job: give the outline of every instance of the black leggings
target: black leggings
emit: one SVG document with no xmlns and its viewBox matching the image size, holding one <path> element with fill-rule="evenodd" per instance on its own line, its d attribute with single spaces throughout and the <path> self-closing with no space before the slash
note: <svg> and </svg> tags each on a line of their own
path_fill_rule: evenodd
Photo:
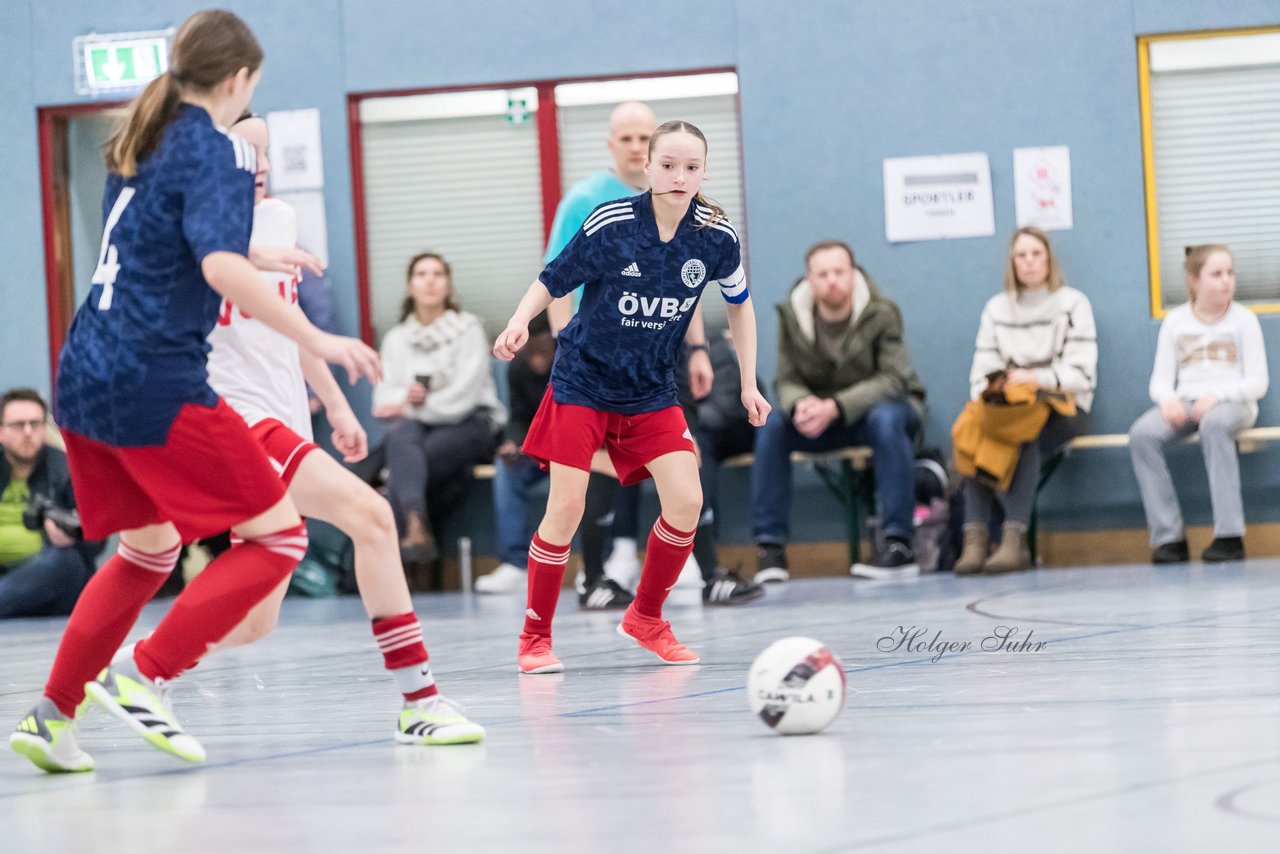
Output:
<svg viewBox="0 0 1280 854">
<path fill-rule="evenodd" d="M 452 485 L 465 482 L 473 465 L 491 461 L 494 448 L 492 425 L 487 415 L 477 413 L 456 424 L 430 425 L 411 419 L 399 420 L 389 430 L 386 439 L 386 464 L 389 472 L 388 489 L 397 514 L 416 513 L 425 519 L 428 490 L 434 493 L 445 491 Z"/>
</svg>

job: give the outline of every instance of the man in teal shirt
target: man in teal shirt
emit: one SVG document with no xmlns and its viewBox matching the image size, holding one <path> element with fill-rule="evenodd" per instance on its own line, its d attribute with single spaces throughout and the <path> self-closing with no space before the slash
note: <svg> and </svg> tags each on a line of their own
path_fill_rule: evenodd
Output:
<svg viewBox="0 0 1280 854">
<path fill-rule="evenodd" d="M 548 263 L 558 255 L 596 207 L 608 201 L 634 196 L 648 189 L 649 183 L 644 168 L 650 138 L 657 124 L 654 112 L 645 104 L 633 101 L 620 104 L 611 113 L 607 145 L 614 162 L 613 168 L 599 171 L 578 182 L 561 199 L 553 221 L 543 262 Z M 547 310 L 553 333 L 557 334 L 572 318 L 581 294 L 580 288 L 572 294 L 556 300 Z"/>
</svg>

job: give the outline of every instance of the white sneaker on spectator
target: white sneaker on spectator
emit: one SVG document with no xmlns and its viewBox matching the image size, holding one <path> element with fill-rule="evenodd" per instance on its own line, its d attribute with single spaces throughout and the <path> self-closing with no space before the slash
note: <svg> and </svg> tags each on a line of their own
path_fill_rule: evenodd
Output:
<svg viewBox="0 0 1280 854">
<path fill-rule="evenodd" d="M 701 590 L 704 585 L 699 564 L 691 553 L 686 561 L 673 589 L 690 589 L 695 588 Z"/>
<path fill-rule="evenodd" d="M 616 582 L 628 591 L 634 591 L 641 571 L 641 563 L 638 556 L 636 540 L 629 538 L 614 538 L 610 555 L 604 564 L 605 575 Z"/>
<path fill-rule="evenodd" d="M 506 594 L 519 592 L 525 589 L 527 582 L 527 572 L 509 563 L 502 563 L 493 571 L 477 578 L 474 583 L 476 592 L 487 594 Z"/>
</svg>

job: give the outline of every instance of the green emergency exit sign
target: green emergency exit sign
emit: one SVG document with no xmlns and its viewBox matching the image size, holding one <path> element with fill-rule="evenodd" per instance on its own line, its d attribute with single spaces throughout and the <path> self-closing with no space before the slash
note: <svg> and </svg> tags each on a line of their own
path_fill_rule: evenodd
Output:
<svg viewBox="0 0 1280 854">
<path fill-rule="evenodd" d="M 96 36 L 87 36 L 76 38 L 80 90 L 85 93 L 116 92 L 139 89 L 168 69 L 168 34 L 162 32 Z"/>
</svg>

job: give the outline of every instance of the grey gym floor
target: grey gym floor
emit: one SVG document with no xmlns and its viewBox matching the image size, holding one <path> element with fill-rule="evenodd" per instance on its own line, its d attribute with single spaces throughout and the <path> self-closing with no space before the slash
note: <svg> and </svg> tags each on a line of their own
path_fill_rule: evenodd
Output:
<svg viewBox="0 0 1280 854">
<path fill-rule="evenodd" d="M 213 657 L 176 687 L 175 708 L 210 752 L 205 766 L 187 766 L 149 747 L 99 711 L 91 713 L 80 738 L 100 767 L 94 774 L 48 777 L 8 751 L 0 755 L 0 852 L 216 852 L 227 851 L 585 852 L 784 851 L 1039 852 L 1278 851 L 1280 841 L 1280 560 L 1218 566 L 1053 569 L 996 579 L 934 575 L 895 584 L 832 579 L 797 581 L 744 608 L 704 609 L 684 590 L 667 612 L 680 636 L 704 657 L 698 668 L 669 668 L 614 635 L 615 615 L 581 613 L 567 594 L 557 615 L 557 651 L 569 669 L 563 676 L 520 676 L 513 661 L 524 598 L 445 594 L 417 598 L 438 679 L 489 731 L 481 746 L 412 748 L 391 743 L 397 699 L 376 655 L 358 599 L 287 601 L 279 630 L 259 645 Z M 749 661 L 772 640 L 795 633 L 823 639 L 843 658 L 850 690 L 844 713 L 820 736 L 780 738 L 748 711 L 744 687 Z M 36 696 L 52 659 L 63 620 L 0 622 L 0 721 L 11 726 Z M 972 648 L 941 656 L 894 647 L 898 627 Z M 1022 651 L 982 651 L 982 643 L 1003 625 L 1033 645 Z M 147 608 L 139 629 L 154 626 L 166 604 Z"/>
</svg>

